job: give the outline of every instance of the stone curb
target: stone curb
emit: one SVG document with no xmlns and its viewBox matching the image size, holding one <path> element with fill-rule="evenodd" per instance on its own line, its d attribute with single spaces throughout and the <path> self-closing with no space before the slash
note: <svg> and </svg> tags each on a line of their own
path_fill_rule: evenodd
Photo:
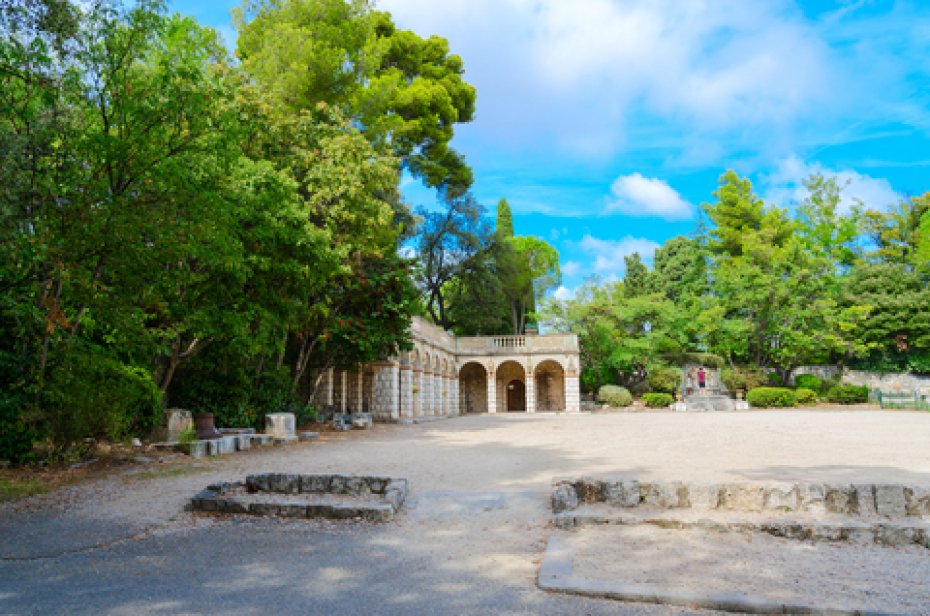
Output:
<svg viewBox="0 0 930 616">
<path fill-rule="evenodd" d="M 573 549 L 560 537 L 550 537 L 538 575 L 537 583 L 540 588 L 551 592 L 623 601 L 752 614 L 806 614 L 822 616 L 899 616 L 895 613 L 835 607 L 829 608 L 799 604 L 789 604 L 739 593 L 702 595 L 621 582 L 609 582 L 573 576 Z"/>
<path fill-rule="evenodd" d="M 407 479 L 345 475 L 299 475 L 276 473 L 248 475 L 245 482 L 212 484 L 191 499 L 190 508 L 195 511 L 216 513 L 305 518 L 348 519 L 358 518 L 372 522 L 391 522 L 407 497 Z M 378 502 L 364 503 L 348 500 L 331 503 L 311 503 L 299 500 L 301 494 L 330 495 L 351 497 L 374 496 Z M 269 494 L 294 496 L 293 502 L 282 502 L 278 499 L 266 501 L 248 502 L 229 493 L 234 490 L 245 490 L 252 494 Z"/>
<path fill-rule="evenodd" d="M 858 544 L 870 544 L 893 547 L 917 545 L 930 549 L 930 524 L 915 525 L 880 523 L 833 523 L 790 520 L 778 521 L 734 521 L 724 522 L 707 519 L 687 521 L 665 518 L 635 518 L 616 515 L 611 516 L 563 513 L 554 516 L 554 526 L 564 530 L 596 525 L 648 525 L 666 529 L 680 530 L 697 528 L 719 532 L 760 532 L 787 539 L 835 542 L 846 541 Z"/>
</svg>

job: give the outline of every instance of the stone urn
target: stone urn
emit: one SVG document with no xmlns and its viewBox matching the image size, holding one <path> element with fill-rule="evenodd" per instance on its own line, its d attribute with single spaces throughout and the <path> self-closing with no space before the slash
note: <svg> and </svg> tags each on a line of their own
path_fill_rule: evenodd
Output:
<svg viewBox="0 0 930 616">
<path fill-rule="evenodd" d="M 223 437 L 216 429 L 214 423 L 214 415 L 211 413 L 198 413 L 193 415 L 194 425 L 198 438 L 202 440 L 217 439 Z"/>
</svg>

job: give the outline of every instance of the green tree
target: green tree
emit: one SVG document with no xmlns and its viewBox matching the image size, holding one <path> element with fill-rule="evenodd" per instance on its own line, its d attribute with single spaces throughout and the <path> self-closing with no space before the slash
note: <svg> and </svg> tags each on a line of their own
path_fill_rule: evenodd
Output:
<svg viewBox="0 0 930 616">
<path fill-rule="evenodd" d="M 624 257 L 625 267 L 625 273 L 623 283 L 623 288 L 625 296 L 629 298 L 634 298 L 649 293 L 650 279 L 648 268 L 643 262 L 638 252 L 632 254 Z"/>
<path fill-rule="evenodd" d="M 718 200 L 713 204 L 701 204 L 713 225 L 709 239 L 709 248 L 716 254 L 728 254 L 736 257 L 741 254 L 744 236 L 747 232 L 760 230 L 762 223 L 764 206 L 763 201 L 753 193 L 751 182 L 746 178 L 740 178 L 733 170 L 728 170 L 718 180 L 719 187 L 713 194 Z"/>
</svg>

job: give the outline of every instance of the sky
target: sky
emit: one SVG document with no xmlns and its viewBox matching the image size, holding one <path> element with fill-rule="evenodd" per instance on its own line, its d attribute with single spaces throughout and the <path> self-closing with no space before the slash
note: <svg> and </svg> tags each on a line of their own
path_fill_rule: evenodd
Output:
<svg viewBox="0 0 930 616">
<path fill-rule="evenodd" d="M 712 201 L 718 178 L 728 168 L 750 178 L 758 194 L 771 204 L 793 209 L 804 197 L 803 179 L 814 173 L 836 176 L 844 187 L 845 208 L 859 200 L 878 209 L 930 189 L 930 1 L 920 0 L 378 0 L 377 8 L 389 11 L 400 28 L 448 38 L 452 52 L 463 57 L 467 81 L 478 89 L 477 114 L 471 123 L 457 126 L 454 147 L 465 156 L 475 172 L 474 195 L 492 212 L 502 196 L 512 205 L 516 234 L 540 236 L 559 249 L 563 280 L 556 296 L 567 297 L 590 275 L 606 280 L 623 276 L 623 257 L 637 251 L 649 263 L 654 250 L 672 236 L 692 233 L 700 219 L 700 203 Z M 218 29 L 232 47 L 236 36 L 229 15 L 235 0 L 172 0 L 168 6 Z M 434 194 L 407 177 L 402 190 L 412 206 L 436 207 Z"/>
</svg>

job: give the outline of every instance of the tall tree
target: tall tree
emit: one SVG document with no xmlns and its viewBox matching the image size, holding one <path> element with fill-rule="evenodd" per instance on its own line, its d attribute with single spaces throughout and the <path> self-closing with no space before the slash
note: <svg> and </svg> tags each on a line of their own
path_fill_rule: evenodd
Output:
<svg viewBox="0 0 930 616">
<path fill-rule="evenodd" d="M 625 269 L 623 284 L 624 295 L 629 298 L 637 297 L 648 293 L 650 285 L 648 268 L 643 262 L 641 257 L 637 251 L 632 254 L 624 257 Z"/>
</svg>

